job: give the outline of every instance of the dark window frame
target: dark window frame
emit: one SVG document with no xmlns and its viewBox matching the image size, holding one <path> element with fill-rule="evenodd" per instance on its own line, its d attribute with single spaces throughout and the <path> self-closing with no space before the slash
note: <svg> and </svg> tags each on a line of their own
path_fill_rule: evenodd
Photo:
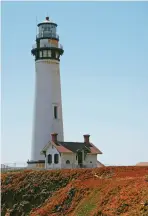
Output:
<svg viewBox="0 0 148 216">
<path fill-rule="evenodd" d="M 55 59 L 56 58 L 56 54 L 54 50 L 52 50 L 51 55 L 51 57 Z"/>
<path fill-rule="evenodd" d="M 54 119 L 58 119 L 58 107 L 56 106 L 54 106 Z"/>
<path fill-rule="evenodd" d="M 70 160 L 66 160 L 66 164 L 70 164 Z"/>
<path fill-rule="evenodd" d="M 54 163 L 57 164 L 59 163 L 59 154 L 54 154 Z"/>
<path fill-rule="evenodd" d="M 48 164 L 52 164 L 52 154 L 48 154 L 47 158 L 48 156 Z"/>
</svg>

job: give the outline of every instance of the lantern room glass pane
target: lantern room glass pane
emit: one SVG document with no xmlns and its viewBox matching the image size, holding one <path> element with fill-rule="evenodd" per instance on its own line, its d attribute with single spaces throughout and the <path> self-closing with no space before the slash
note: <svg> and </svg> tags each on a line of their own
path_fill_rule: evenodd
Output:
<svg viewBox="0 0 148 216">
<path fill-rule="evenodd" d="M 40 56 L 42 59 L 42 51 L 40 51 Z"/>
<path fill-rule="evenodd" d="M 59 55 L 57 51 L 56 53 L 56 57 L 58 60 Z"/>
<path fill-rule="evenodd" d="M 48 57 L 51 57 L 51 50 L 48 50 Z"/>
<path fill-rule="evenodd" d="M 44 50 L 43 53 L 43 57 L 47 57 L 47 50 Z"/>
</svg>

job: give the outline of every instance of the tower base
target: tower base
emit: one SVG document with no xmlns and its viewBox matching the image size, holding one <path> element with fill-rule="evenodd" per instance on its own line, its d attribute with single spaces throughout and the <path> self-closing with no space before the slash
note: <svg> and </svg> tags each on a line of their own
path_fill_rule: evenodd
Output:
<svg viewBox="0 0 148 216">
<path fill-rule="evenodd" d="M 31 160 L 30 162 L 28 159 L 27 164 L 28 164 L 28 168 L 45 168 L 45 160 L 41 160 L 35 161 Z"/>
</svg>

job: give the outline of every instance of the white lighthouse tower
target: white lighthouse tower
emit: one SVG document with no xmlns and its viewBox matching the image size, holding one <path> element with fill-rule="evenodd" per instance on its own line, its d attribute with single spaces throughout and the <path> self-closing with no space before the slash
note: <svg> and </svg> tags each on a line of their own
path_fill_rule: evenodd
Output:
<svg viewBox="0 0 148 216">
<path fill-rule="evenodd" d="M 59 43 L 59 37 L 56 32 L 57 30 L 57 24 L 49 20 L 49 17 L 46 17 L 45 21 L 38 24 L 38 33 L 36 36 L 36 43 L 33 47 L 31 51 L 35 58 L 35 97 L 34 112 L 33 135 L 32 144 L 31 161 L 28 162 L 31 166 L 35 166 L 39 163 L 44 163 L 45 156 L 39 154 L 44 146 L 49 142 L 51 138 L 50 138 L 52 133 L 57 133 L 60 141 L 64 141 L 63 130 L 62 107 L 61 91 L 60 76 L 60 57 L 64 52 L 63 48 Z"/>
</svg>

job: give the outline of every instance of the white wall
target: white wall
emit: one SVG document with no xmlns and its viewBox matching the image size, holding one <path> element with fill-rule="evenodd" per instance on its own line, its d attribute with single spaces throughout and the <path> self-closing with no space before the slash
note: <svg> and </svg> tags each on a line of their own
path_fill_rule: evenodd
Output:
<svg viewBox="0 0 148 216">
<path fill-rule="evenodd" d="M 53 148 L 51 144 L 46 152 L 45 167 L 45 168 L 50 169 L 54 169 L 61 168 L 61 157 L 59 153 L 55 147 L 53 145 Z M 54 163 L 54 154 L 58 154 L 59 156 L 59 163 L 57 164 Z M 52 156 L 52 162 L 50 165 L 48 162 L 48 154 L 51 154 Z"/>
<path fill-rule="evenodd" d="M 84 164 L 86 167 L 97 167 L 97 154 L 87 154 L 85 159 Z M 90 163 L 91 162 L 93 163 Z"/>
<path fill-rule="evenodd" d="M 27 167 L 30 168 L 36 168 L 36 164 L 35 163 L 33 164 L 28 164 Z"/>
<path fill-rule="evenodd" d="M 63 153 L 62 152 L 61 157 L 62 168 L 74 168 L 78 167 L 78 158 L 76 161 L 76 153 L 71 154 L 69 153 Z M 96 154 L 91 155 L 87 154 L 84 161 L 84 152 L 83 154 L 83 165 L 86 165 L 84 166 L 89 168 L 93 167 L 97 167 L 97 154 Z M 66 160 L 69 160 L 70 162 L 70 164 L 66 164 Z M 91 162 L 93 163 L 90 163 Z"/>
<path fill-rule="evenodd" d="M 44 169 L 45 167 L 44 163 L 36 163 L 32 164 L 28 164 L 28 166 L 26 167 L 33 169 L 31 168 L 40 169 Z"/>
<path fill-rule="evenodd" d="M 62 165 L 61 163 L 62 167 L 63 168 L 75 168 L 76 165 L 77 167 L 78 161 L 76 159 L 76 153 L 62 153 L 61 156 L 61 161 Z M 67 159 L 68 160 L 70 161 L 70 164 L 66 164 Z"/>
<path fill-rule="evenodd" d="M 40 155 L 40 152 L 43 148 L 51 139 L 51 133 L 55 132 L 58 133 L 58 138 L 60 141 L 64 141 L 63 130 L 62 107 L 61 93 L 60 74 L 59 62 L 55 60 L 39 60 L 35 62 L 36 70 L 35 93 L 34 115 L 33 128 L 32 148 L 31 159 L 37 161 L 35 160 L 40 160 L 44 159 L 44 156 Z M 58 105 L 59 117 L 58 119 L 54 119 L 53 114 L 53 104 L 54 104 Z"/>
</svg>

